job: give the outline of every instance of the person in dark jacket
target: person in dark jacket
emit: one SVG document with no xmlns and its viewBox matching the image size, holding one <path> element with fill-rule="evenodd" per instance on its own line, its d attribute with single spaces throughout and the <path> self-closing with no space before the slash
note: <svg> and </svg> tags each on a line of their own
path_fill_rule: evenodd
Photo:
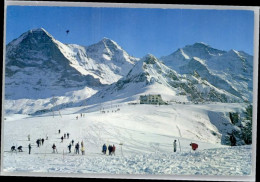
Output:
<svg viewBox="0 0 260 182">
<path fill-rule="evenodd" d="M 52 145 L 53 153 L 57 152 L 55 153 L 59 153 L 57 151 L 56 145 L 54 144 Z"/>
<path fill-rule="evenodd" d="M 16 151 L 15 146 L 12 146 L 11 149 L 12 153 L 14 151 Z"/>
<path fill-rule="evenodd" d="M 76 154 L 79 154 L 79 141 L 75 146 Z"/>
<path fill-rule="evenodd" d="M 69 153 L 71 153 L 71 145 L 72 147 L 71 143 L 68 145 Z"/>
<path fill-rule="evenodd" d="M 40 145 L 40 142 L 38 138 L 36 142 L 37 143 L 37 147 L 41 146 Z"/>
<path fill-rule="evenodd" d="M 29 151 L 29 155 L 31 152 L 31 144 L 28 145 Z"/>
<path fill-rule="evenodd" d="M 63 142 L 63 135 L 61 138 L 61 142 Z"/>
<path fill-rule="evenodd" d="M 173 147 L 173 151 L 176 152 L 177 150 L 177 145 L 176 140 L 174 140 Z"/>
<path fill-rule="evenodd" d="M 108 148 L 109 154 L 110 155 L 111 155 L 113 147 L 112 147 L 110 144 Z"/>
<path fill-rule="evenodd" d="M 44 138 L 42 138 L 41 140 L 42 142 L 42 146 L 44 143 Z"/>
<path fill-rule="evenodd" d="M 20 146 L 17 148 L 19 152 L 23 152 L 22 147 L 23 146 Z"/>
<path fill-rule="evenodd" d="M 106 154 L 107 148 L 108 147 L 104 144 L 102 148 L 102 153 Z"/>
</svg>

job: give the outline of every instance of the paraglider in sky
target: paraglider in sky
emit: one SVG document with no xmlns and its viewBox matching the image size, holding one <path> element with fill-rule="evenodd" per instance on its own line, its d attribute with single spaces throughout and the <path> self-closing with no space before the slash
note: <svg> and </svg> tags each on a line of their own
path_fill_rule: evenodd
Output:
<svg viewBox="0 0 260 182">
<path fill-rule="evenodd" d="M 66 30 L 67 35 L 68 35 L 69 31 L 70 30 Z"/>
</svg>

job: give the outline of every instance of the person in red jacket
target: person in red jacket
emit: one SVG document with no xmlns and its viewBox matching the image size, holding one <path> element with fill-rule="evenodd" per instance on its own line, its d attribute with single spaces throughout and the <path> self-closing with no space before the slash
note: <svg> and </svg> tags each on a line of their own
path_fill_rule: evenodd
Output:
<svg viewBox="0 0 260 182">
<path fill-rule="evenodd" d="M 115 154 L 115 149 L 116 149 L 115 145 L 113 145 L 112 150 L 112 154 L 116 155 Z"/>
<path fill-rule="evenodd" d="M 198 144 L 194 143 L 192 143 L 189 145 L 193 148 L 191 149 L 195 151 L 198 147 Z"/>
</svg>

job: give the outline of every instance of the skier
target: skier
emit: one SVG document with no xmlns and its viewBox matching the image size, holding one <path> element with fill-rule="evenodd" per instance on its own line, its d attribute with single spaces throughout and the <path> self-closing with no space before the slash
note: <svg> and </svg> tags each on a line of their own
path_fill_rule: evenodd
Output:
<svg viewBox="0 0 260 182">
<path fill-rule="evenodd" d="M 85 149 L 83 145 L 81 148 L 82 155 L 85 155 Z"/>
<path fill-rule="evenodd" d="M 29 151 L 29 155 L 31 152 L 31 144 L 28 145 Z"/>
<path fill-rule="evenodd" d="M 69 133 L 67 133 L 67 137 L 69 140 Z"/>
<path fill-rule="evenodd" d="M 40 143 L 39 139 L 37 139 L 36 144 L 37 142 L 37 147 L 39 147 Z"/>
<path fill-rule="evenodd" d="M 236 139 L 233 134 L 229 136 L 231 137 L 230 138 L 231 146 L 236 146 Z"/>
<path fill-rule="evenodd" d="M 68 146 L 69 152 L 70 154 L 71 152 L 71 142 Z"/>
<path fill-rule="evenodd" d="M 61 142 L 63 142 L 63 135 L 61 138 Z"/>
<path fill-rule="evenodd" d="M 23 152 L 22 147 L 23 146 L 20 146 L 17 148 L 19 152 Z"/>
<path fill-rule="evenodd" d="M 59 135 L 60 133 L 60 128 L 58 131 Z"/>
<path fill-rule="evenodd" d="M 107 146 L 104 144 L 102 148 L 102 152 L 105 154 L 106 154 Z"/>
<path fill-rule="evenodd" d="M 64 132 L 64 139 L 66 139 L 66 134 Z"/>
<path fill-rule="evenodd" d="M 194 143 L 192 143 L 189 145 L 193 148 L 191 149 L 195 151 L 198 147 L 198 144 Z"/>
<path fill-rule="evenodd" d="M 79 154 L 79 141 L 75 146 L 76 154 Z"/>
<path fill-rule="evenodd" d="M 28 136 L 28 141 L 30 141 L 30 133 Z"/>
<path fill-rule="evenodd" d="M 72 147 L 74 144 L 74 140 L 72 140 Z"/>
<path fill-rule="evenodd" d="M 44 143 L 44 138 L 42 138 L 41 140 L 42 142 L 42 146 Z"/>
<path fill-rule="evenodd" d="M 110 144 L 108 148 L 109 154 L 110 156 L 112 152 L 112 146 Z"/>
<path fill-rule="evenodd" d="M 85 146 L 84 145 L 83 140 L 81 143 L 81 147 Z"/>
<path fill-rule="evenodd" d="M 14 151 L 16 151 L 15 146 L 12 146 L 11 149 L 12 153 Z"/>
<path fill-rule="evenodd" d="M 176 152 L 177 148 L 177 144 L 175 139 L 173 145 L 173 151 Z"/>
<path fill-rule="evenodd" d="M 58 154 L 56 147 L 56 145 L 54 144 L 52 145 L 53 153 L 55 153 L 55 150 Z"/>
<path fill-rule="evenodd" d="M 112 154 L 116 155 L 115 154 L 115 150 L 116 148 L 114 144 L 113 145 L 112 150 Z"/>
</svg>

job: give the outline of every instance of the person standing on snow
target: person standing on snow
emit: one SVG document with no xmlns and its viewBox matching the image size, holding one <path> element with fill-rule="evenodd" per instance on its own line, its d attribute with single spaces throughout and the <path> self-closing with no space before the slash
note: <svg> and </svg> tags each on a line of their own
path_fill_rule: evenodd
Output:
<svg viewBox="0 0 260 182">
<path fill-rule="evenodd" d="M 75 146 L 76 154 L 79 154 L 79 141 Z"/>
<path fill-rule="evenodd" d="M 59 135 L 60 133 L 60 128 L 58 131 Z"/>
<path fill-rule="evenodd" d="M 29 155 L 31 152 L 31 144 L 28 145 L 29 151 Z"/>
<path fill-rule="evenodd" d="M 69 152 L 70 154 L 71 152 L 71 142 L 68 146 Z"/>
<path fill-rule="evenodd" d="M 30 141 L 30 133 L 28 136 L 28 141 Z"/>
<path fill-rule="evenodd" d="M 106 154 L 107 146 L 104 144 L 102 148 L 102 152 L 105 154 Z"/>
<path fill-rule="evenodd" d="M 112 152 L 112 146 L 110 144 L 108 148 L 109 154 L 110 156 Z"/>
<path fill-rule="evenodd" d="M 52 145 L 53 153 L 55 153 L 55 150 L 58 154 L 57 149 L 55 144 Z"/>
<path fill-rule="evenodd" d="M 81 148 L 82 155 L 85 155 L 85 149 L 83 145 Z"/>
<path fill-rule="evenodd" d="M 173 151 L 176 152 L 177 150 L 177 144 L 176 140 L 174 140 L 173 147 Z"/>
<path fill-rule="evenodd" d="M 63 135 L 61 138 L 61 142 L 63 142 Z"/>
<path fill-rule="evenodd" d="M 42 146 L 44 143 L 44 138 L 42 138 L 41 140 L 42 142 Z"/>
<path fill-rule="evenodd" d="M 113 145 L 112 150 L 112 154 L 116 155 L 115 154 L 115 150 L 116 148 L 114 144 Z"/>
<path fill-rule="evenodd" d="M 195 151 L 198 147 L 198 144 L 194 143 L 192 143 L 189 145 L 193 148 L 191 149 Z"/>
<path fill-rule="evenodd" d="M 72 147 L 74 144 L 74 140 L 72 140 Z"/>
<path fill-rule="evenodd" d="M 69 133 L 67 133 L 67 137 L 69 140 Z"/>
<path fill-rule="evenodd" d="M 37 143 L 37 147 L 39 147 L 40 143 L 38 138 L 36 142 Z"/>
</svg>

